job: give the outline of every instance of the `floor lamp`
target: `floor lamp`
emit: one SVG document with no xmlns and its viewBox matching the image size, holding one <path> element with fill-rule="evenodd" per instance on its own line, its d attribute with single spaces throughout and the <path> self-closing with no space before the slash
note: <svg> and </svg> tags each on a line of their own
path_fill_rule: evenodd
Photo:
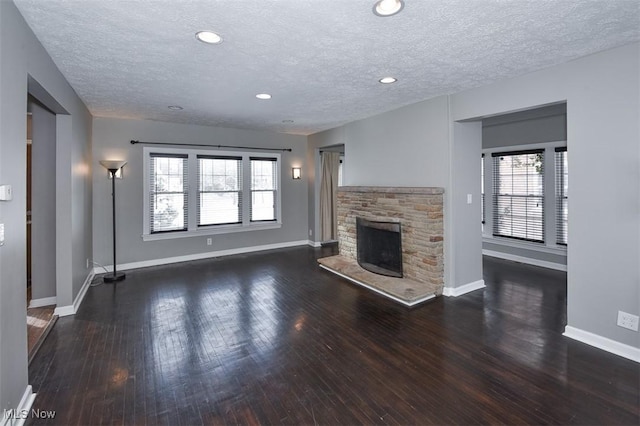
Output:
<svg viewBox="0 0 640 426">
<path fill-rule="evenodd" d="M 112 182 L 112 204 L 113 248 L 113 273 L 108 273 L 103 277 L 104 283 L 111 283 L 124 280 L 126 275 L 122 272 L 117 272 L 116 253 L 116 210 L 115 187 L 116 175 L 126 163 L 126 161 L 104 161 L 104 160 L 99 163 L 108 170 L 109 176 Z"/>
</svg>

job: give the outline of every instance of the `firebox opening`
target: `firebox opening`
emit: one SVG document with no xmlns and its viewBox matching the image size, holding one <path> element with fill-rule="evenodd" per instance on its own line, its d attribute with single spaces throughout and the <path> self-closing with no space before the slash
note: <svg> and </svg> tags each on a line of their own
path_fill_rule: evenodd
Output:
<svg viewBox="0 0 640 426">
<path fill-rule="evenodd" d="M 356 221 L 357 255 L 357 260 L 359 265 L 368 271 L 382 275 L 396 277 L 403 277 L 401 234 L 401 224 L 396 222 L 389 222 L 371 221 L 357 216 Z"/>
</svg>

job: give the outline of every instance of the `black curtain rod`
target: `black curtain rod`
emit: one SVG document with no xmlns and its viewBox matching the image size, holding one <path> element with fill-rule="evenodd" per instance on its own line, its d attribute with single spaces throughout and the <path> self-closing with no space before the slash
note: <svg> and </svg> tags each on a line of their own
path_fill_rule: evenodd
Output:
<svg viewBox="0 0 640 426">
<path fill-rule="evenodd" d="M 136 144 L 153 145 L 159 145 L 182 146 L 196 146 L 201 147 L 220 148 L 243 149 L 249 150 L 272 151 L 290 152 L 293 150 L 290 148 L 276 148 L 254 147 L 240 146 L 218 145 L 203 144 L 183 143 L 152 142 L 143 142 L 136 140 L 131 140 L 130 143 L 134 145 Z"/>
</svg>

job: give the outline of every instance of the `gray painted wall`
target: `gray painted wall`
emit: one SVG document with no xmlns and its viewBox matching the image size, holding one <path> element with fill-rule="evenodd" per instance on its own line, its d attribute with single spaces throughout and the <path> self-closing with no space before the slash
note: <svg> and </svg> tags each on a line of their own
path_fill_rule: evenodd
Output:
<svg viewBox="0 0 640 426">
<path fill-rule="evenodd" d="M 523 111 L 490 117 L 482 120 L 482 149 L 508 147 L 549 142 L 566 141 L 567 136 L 566 125 L 566 104 L 562 103 Z M 566 253 L 560 253 L 562 249 L 555 249 L 549 253 L 526 248 L 526 245 L 519 247 L 483 241 L 483 249 L 506 254 L 562 265 L 566 265 L 567 258 Z M 547 222 L 551 234 L 555 236 L 555 218 L 553 205 L 546 205 L 545 209 L 548 217 Z M 544 178 L 551 181 L 547 188 L 555 188 L 554 183 L 555 174 L 553 168 L 548 168 Z M 485 176 L 487 179 L 491 171 L 491 156 L 486 156 L 484 165 L 487 169 Z M 555 205 L 554 197 L 547 197 L 547 201 L 551 201 Z M 492 201 L 487 197 L 487 203 Z M 489 185 L 485 185 L 485 187 L 490 189 Z M 555 241 L 548 238 L 547 241 Z"/>
<path fill-rule="evenodd" d="M 638 260 L 640 256 L 640 122 L 640 80 L 640 45 L 635 43 L 583 58 L 520 77 L 460 93 L 452 96 L 453 121 L 482 117 L 567 101 L 567 143 L 570 154 L 571 180 L 571 207 L 569 214 L 571 244 L 568 248 L 568 325 L 636 348 L 640 346 L 640 334 L 615 326 L 618 309 L 638 315 L 640 301 Z"/>
<path fill-rule="evenodd" d="M 482 125 L 480 121 L 466 123 L 453 123 L 452 150 L 451 148 L 452 179 L 450 188 L 450 207 L 448 214 L 452 216 L 450 222 L 449 237 L 451 242 L 449 246 L 449 258 L 453 262 L 449 287 L 458 287 L 482 280 L 482 258 L 480 254 L 482 249 L 480 194 L 480 179 L 481 169 L 480 164 L 482 137 Z M 468 196 L 471 196 L 471 203 L 468 202 Z"/>
<path fill-rule="evenodd" d="M 57 117 L 56 172 L 57 194 L 56 202 L 57 246 L 56 254 L 57 296 L 58 306 L 71 305 L 88 273 L 83 260 L 91 254 L 91 197 L 90 170 L 91 116 L 29 28 L 12 2 L 0 0 L 0 183 L 13 185 L 14 200 L 0 202 L 0 222 L 5 224 L 5 245 L 0 248 L 0 409 L 16 408 L 27 387 L 26 303 L 25 296 L 26 274 L 26 120 L 28 85 L 29 76 L 50 94 L 70 115 Z"/>
<path fill-rule="evenodd" d="M 345 125 L 345 149 L 349 164 L 344 177 L 344 185 L 423 186 L 448 187 L 450 161 L 449 142 L 448 105 L 447 96 L 433 99 Z"/>
<path fill-rule="evenodd" d="M 306 137 L 265 132 L 168 123 L 152 121 L 95 118 L 93 125 L 93 158 L 94 170 L 93 177 L 94 193 L 93 204 L 94 260 L 104 265 L 112 265 L 111 224 L 111 187 L 105 171 L 98 162 L 103 159 L 122 159 L 128 162 L 124 169 L 124 179 L 116 181 L 118 214 L 117 218 L 118 264 L 155 260 L 181 256 L 201 254 L 214 251 L 290 242 L 308 240 L 307 221 L 307 188 L 304 179 L 294 181 L 291 177 L 291 167 L 303 166 L 303 176 L 310 169 L 305 165 Z M 145 141 L 174 142 L 292 148 L 293 152 L 282 153 L 281 176 L 282 227 L 278 229 L 242 232 L 230 234 L 208 235 L 156 241 L 143 241 L 141 237 L 143 232 L 143 145 L 130 145 L 131 139 Z M 206 246 L 207 237 L 213 238 L 213 246 Z"/>
<path fill-rule="evenodd" d="M 32 246 L 32 299 L 56 297 L 56 218 L 55 214 L 56 200 L 56 115 L 35 103 L 31 103 L 30 108 L 32 115 Z"/>
<path fill-rule="evenodd" d="M 565 141 L 567 137 L 566 126 L 566 104 L 560 104 L 487 118 L 482 121 L 482 149 L 548 142 Z"/>
</svg>

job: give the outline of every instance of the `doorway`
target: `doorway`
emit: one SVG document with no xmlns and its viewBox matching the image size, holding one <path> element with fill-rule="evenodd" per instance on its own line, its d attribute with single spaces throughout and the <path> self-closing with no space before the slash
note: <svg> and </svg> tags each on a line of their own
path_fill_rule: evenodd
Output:
<svg viewBox="0 0 640 426">
<path fill-rule="evenodd" d="M 563 271 L 566 271 L 568 235 L 568 164 L 566 102 L 488 117 L 482 120 L 482 202 L 483 254 Z"/>
<path fill-rule="evenodd" d="M 26 155 L 27 162 L 26 167 L 26 185 L 27 189 L 26 210 L 26 231 L 27 239 L 26 243 L 27 251 L 26 257 L 27 299 L 27 308 L 32 300 L 32 289 L 31 284 L 32 280 L 31 273 L 31 259 L 32 261 L 31 250 L 32 239 L 31 232 L 31 226 L 32 224 L 31 217 L 32 181 L 31 177 L 32 169 L 32 114 L 29 110 L 27 113 L 27 126 Z"/>
<path fill-rule="evenodd" d="M 27 233 L 26 249 L 27 325 L 29 362 L 31 360 L 57 318 L 54 314 L 56 303 L 56 216 L 55 212 L 56 200 L 56 115 L 32 97 L 28 96 L 27 108 L 26 149 L 27 153 L 26 176 L 26 219 Z"/>
</svg>

